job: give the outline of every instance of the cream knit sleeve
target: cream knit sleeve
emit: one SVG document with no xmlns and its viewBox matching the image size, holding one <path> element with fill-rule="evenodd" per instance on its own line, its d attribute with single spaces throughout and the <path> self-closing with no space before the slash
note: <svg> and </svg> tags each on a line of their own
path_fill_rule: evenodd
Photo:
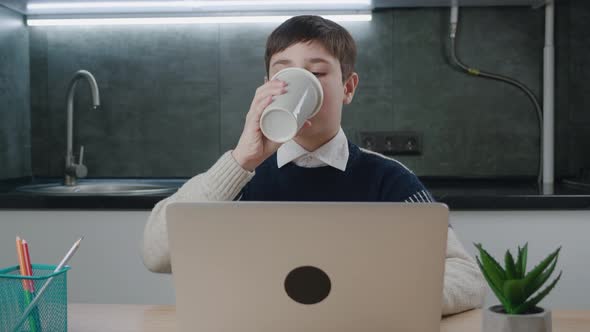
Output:
<svg viewBox="0 0 590 332">
<path fill-rule="evenodd" d="M 151 272 L 166 273 L 171 273 L 171 268 L 165 216 L 166 208 L 172 202 L 224 201 L 233 200 L 254 175 L 254 172 L 245 171 L 235 160 L 229 150 L 207 171 L 192 178 L 188 181 L 174 194 L 158 203 L 152 210 L 145 227 L 142 248 L 142 255 L 144 264 Z"/>
<path fill-rule="evenodd" d="M 484 278 L 475 261 L 465 250 L 463 246 L 455 234 L 452 228 L 448 228 L 448 233 L 447 248 L 445 266 L 442 314 L 447 315 L 457 313 L 479 307 L 483 304 L 487 288 Z"/>
</svg>

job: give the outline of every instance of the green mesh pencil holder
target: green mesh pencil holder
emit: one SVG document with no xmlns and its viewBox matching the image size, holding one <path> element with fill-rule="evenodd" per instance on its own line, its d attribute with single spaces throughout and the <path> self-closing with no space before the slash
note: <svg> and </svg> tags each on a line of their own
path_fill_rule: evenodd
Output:
<svg viewBox="0 0 590 332">
<path fill-rule="evenodd" d="M 57 266 L 51 265 L 32 264 L 32 276 L 21 276 L 18 265 L 0 270 L 0 332 L 24 331 L 29 332 L 67 332 L 67 271 L 71 268 L 67 265 L 57 272 L 53 272 Z M 25 316 L 23 315 L 34 301 L 33 309 Z"/>
</svg>

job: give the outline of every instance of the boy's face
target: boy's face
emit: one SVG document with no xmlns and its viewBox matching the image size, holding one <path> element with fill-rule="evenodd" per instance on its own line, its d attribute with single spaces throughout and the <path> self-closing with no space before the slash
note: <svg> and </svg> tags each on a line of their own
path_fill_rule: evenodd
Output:
<svg viewBox="0 0 590 332">
<path fill-rule="evenodd" d="M 302 129 L 298 137 L 314 140 L 326 139 L 325 135 L 332 135 L 336 134 L 340 127 L 342 106 L 351 102 L 358 79 L 357 73 L 353 73 L 344 83 L 339 60 L 333 56 L 319 43 L 315 41 L 295 43 L 281 52 L 272 55 L 269 64 L 269 78 L 273 76 L 282 69 L 289 67 L 297 67 L 305 69 L 313 73 L 319 80 L 323 88 L 324 98 L 322 106 L 317 115 L 310 119 L 312 126 Z"/>
</svg>

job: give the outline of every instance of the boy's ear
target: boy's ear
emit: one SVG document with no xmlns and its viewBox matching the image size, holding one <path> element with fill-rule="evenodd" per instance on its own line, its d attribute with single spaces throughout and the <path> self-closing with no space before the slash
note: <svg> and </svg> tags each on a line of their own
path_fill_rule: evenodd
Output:
<svg viewBox="0 0 590 332">
<path fill-rule="evenodd" d="M 355 72 L 354 71 L 344 83 L 344 93 L 343 104 L 349 104 L 352 102 L 356 88 L 357 88 L 359 80 L 359 75 Z"/>
<path fill-rule="evenodd" d="M 265 75 L 264 78 L 264 83 L 267 83 L 268 81 L 268 76 Z"/>
</svg>

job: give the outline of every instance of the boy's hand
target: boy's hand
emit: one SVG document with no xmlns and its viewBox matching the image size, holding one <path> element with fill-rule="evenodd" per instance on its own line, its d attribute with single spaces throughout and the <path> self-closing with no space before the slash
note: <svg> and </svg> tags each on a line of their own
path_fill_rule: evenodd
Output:
<svg viewBox="0 0 590 332">
<path fill-rule="evenodd" d="M 257 89 L 246 118 L 243 132 L 236 147 L 232 152 L 232 155 L 241 166 L 248 171 L 252 171 L 257 167 L 265 160 L 278 150 L 281 145 L 266 138 L 263 134 L 260 128 L 260 120 L 263 110 L 271 103 L 274 96 L 281 95 L 287 91 L 287 83 L 279 80 L 273 80 L 265 83 Z M 312 125 L 307 120 L 302 129 Z"/>
</svg>

